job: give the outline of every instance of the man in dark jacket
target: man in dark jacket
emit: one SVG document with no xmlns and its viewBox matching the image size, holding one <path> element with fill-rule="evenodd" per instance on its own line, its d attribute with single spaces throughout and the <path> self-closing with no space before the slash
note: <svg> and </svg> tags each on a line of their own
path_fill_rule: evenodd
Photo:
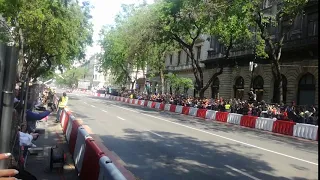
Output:
<svg viewBox="0 0 320 180">
<path fill-rule="evenodd" d="M 27 106 L 26 116 L 27 126 L 27 130 L 29 133 L 34 132 L 35 132 L 36 126 L 36 121 L 40 120 L 48 116 L 51 112 L 52 111 L 46 111 L 39 113 L 33 112 L 32 109 L 32 104 L 29 103 Z"/>
</svg>

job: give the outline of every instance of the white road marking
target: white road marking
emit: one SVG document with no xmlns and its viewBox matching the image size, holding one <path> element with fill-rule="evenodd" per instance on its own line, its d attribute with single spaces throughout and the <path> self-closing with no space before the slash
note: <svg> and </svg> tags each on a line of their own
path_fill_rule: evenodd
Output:
<svg viewBox="0 0 320 180">
<path fill-rule="evenodd" d="M 258 149 L 272 153 L 289 158 L 307 163 L 318 166 L 318 163 L 313 162 L 302 159 L 288 155 L 271 150 L 254 145 L 250 144 L 240 141 L 236 140 L 226 137 L 216 134 L 203 130 L 192 127 L 178 123 L 168 120 L 151 115 L 142 113 L 142 112 L 137 111 L 129 109 L 130 108 L 124 108 L 120 106 L 111 104 L 113 105 L 111 106 L 116 106 L 116 107 L 134 112 L 157 119 L 174 124 L 180 126 L 187 128 L 204 133 L 209 134 L 213 136 L 220 137 L 220 138 L 235 142 L 241 144 Z"/>
<path fill-rule="evenodd" d="M 116 117 L 119 119 L 125 121 L 125 119 L 118 116 Z"/>
<path fill-rule="evenodd" d="M 91 105 L 91 107 L 96 107 L 93 105 Z"/>
<path fill-rule="evenodd" d="M 225 165 L 226 167 L 232 170 L 241 174 L 250 178 L 254 180 L 262 180 L 260 179 L 255 177 L 247 173 L 235 168 L 228 165 Z"/>
<path fill-rule="evenodd" d="M 87 104 L 85 101 L 84 104 Z"/>
<path fill-rule="evenodd" d="M 145 130 L 153 134 L 163 138 L 163 136 L 157 133 L 153 132 L 149 130 Z"/>
<path fill-rule="evenodd" d="M 106 113 L 108 112 L 104 110 L 103 110 L 102 111 Z"/>
</svg>

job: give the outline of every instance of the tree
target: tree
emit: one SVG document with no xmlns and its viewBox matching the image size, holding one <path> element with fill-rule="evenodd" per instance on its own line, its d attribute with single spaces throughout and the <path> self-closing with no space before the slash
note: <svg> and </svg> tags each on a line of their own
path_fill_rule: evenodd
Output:
<svg viewBox="0 0 320 180">
<path fill-rule="evenodd" d="M 193 88 L 193 81 L 189 78 L 179 77 L 175 74 L 170 73 L 165 75 L 166 80 L 172 89 L 174 89 L 176 95 L 181 93 L 181 90 L 183 90 L 182 92 L 185 94 L 187 94 L 188 90 L 192 88 Z"/>
<path fill-rule="evenodd" d="M 204 86 L 203 79 L 203 72 L 202 68 L 200 64 L 200 59 L 196 58 L 195 55 L 194 49 L 196 41 L 197 41 L 202 33 L 204 33 L 209 21 L 210 21 L 211 12 L 222 12 L 217 7 L 219 3 L 218 2 L 216 7 L 212 6 L 212 11 L 207 11 L 206 7 L 210 4 L 203 1 L 183 0 L 172 1 L 168 0 L 164 0 L 160 1 L 154 5 L 154 16 L 158 18 L 156 22 L 158 26 L 159 31 L 157 33 L 160 42 L 173 40 L 179 44 L 180 48 L 184 50 L 190 58 L 196 83 L 196 89 L 201 91 Z M 203 97 L 203 94 L 199 95 Z"/>
<path fill-rule="evenodd" d="M 281 2 L 277 1 L 272 1 L 272 8 L 268 10 L 265 9 L 264 1 L 260 0 L 255 0 L 251 1 L 247 1 L 244 11 L 251 14 L 251 18 L 252 22 L 256 25 L 260 38 L 264 41 L 264 49 L 268 59 L 270 60 L 272 73 L 275 80 L 274 87 L 275 85 L 273 101 L 277 103 L 283 102 L 282 85 L 282 77 L 280 68 L 282 51 L 283 44 L 285 38 L 292 29 L 294 25 L 295 20 L 298 15 L 302 14 L 305 6 L 309 1 L 307 0 L 282 0 Z M 273 30 L 277 30 L 276 34 Z M 271 37 L 275 34 L 275 38 Z"/>
<path fill-rule="evenodd" d="M 73 3 L 65 1 L 55 0 L 40 0 L 28 1 L 24 0 L 16 1 L 10 1 L 2 0 L 0 3 L 0 12 L 2 14 L 11 30 L 10 35 L 13 39 L 14 43 L 19 49 L 19 59 L 18 70 L 19 76 L 24 74 L 31 78 L 37 79 L 36 78 L 44 75 L 48 75 L 57 68 L 62 69 L 71 65 L 75 59 L 83 59 L 85 47 L 92 42 L 91 36 L 92 32 L 90 20 L 90 5 L 84 1 L 81 7 L 75 2 Z"/>
<path fill-rule="evenodd" d="M 73 68 L 68 70 L 60 76 L 56 74 L 56 84 L 63 86 L 70 87 L 68 88 L 73 88 L 75 84 L 75 87 L 79 86 L 78 85 L 79 80 L 82 79 L 87 72 L 87 69 L 80 67 L 82 68 Z"/>
<path fill-rule="evenodd" d="M 231 2 L 223 1 L 205 1 L 181 0 L 174 1 L 164 0 L 158 3 L 155 8 L 155 16 L 158 17 L 158 35 L 160 41 L 167 40 L 173 40 L 179 44 L 181 49 L 185 51 L 190 59 L 195 79 L 195 88 L 199 93 L 200 98 L 204 98 L 204 93 L 217 76 L 223 73 L 223 65 L 217 64 L 219 71 L 213 74 L 205 84 L 204 79 L 203 70 L 201 64 L 201 59 L 198 59 L 195 55 L 195 43 L 200 39 L 202 34 L 211 34 L 219 37 L 220 42 L 225 46 L 224 59 L 229 59 L 230 52 L 234 45 L 235 44 L 241 44 L 242 41 L 250 36 L 249 30 L 249 26 L 247 23 L 247 14 L 243 14 L 242 11 L 241 1 L 236 0 Z"/>
<path fill-rule="evenodd" d="M 115 26 L 104 27 L 101 32 L 101 38 L 100 43 L 104 51 L 101 56 L 100 60 L 104 71 L 110 71 L 115 76 L 117 84 L 125 84 L 130 81 L 132 90 L 137 78 L 137 74 L 139 70 L 145 70 L 149 57 L 155 52 L 148 47 L 152 45 L 152 36 L 154 29 L 150 28 L 152 18 L 149 12 L 149 8 L 144 4 L 136 6 L 131 5 L 123 6 L 123 11 L 117 15 Z M 131 73 L 135 73 L 135 77 L 131 77 Z"/>
</svg>

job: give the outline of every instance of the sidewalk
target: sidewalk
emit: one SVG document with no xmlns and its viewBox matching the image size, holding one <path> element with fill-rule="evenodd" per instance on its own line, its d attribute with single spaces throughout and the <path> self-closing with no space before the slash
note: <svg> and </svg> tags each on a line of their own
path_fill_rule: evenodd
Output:
<svg viewBox="0 0 320 180">
<path fill-rule="evenodd" d="M 52 113 L 48 118 L 48 122 L 42 122 L 38 123 L 37 128 L 41 128 L 45 129 L 45 134 L 41 134 L 37 140 L 33 143 L 39 148 L 43 148 L 44 150 L 48 147 L 56 146 L 63 149 L 66 156 L 66 162 L 63 168 L 63 172 L 59 172 L 58 170 L 53 170 L 50 172 L 48 166 L 46 152 L 42 151 L 36 155 L 29 155 L 27 159 L 26 170 L 32 174 L 37 177 L 38 180 L 59 180 L 63 179 L 68 180 L 75 180 L 79 179 L 77 175 L 77 171 L 75 169 L 73 160 L 71 155 L 68 149 L 68 145 L 63 134 L 62 129 L 59 123 L 55 123 L 55 117 L 56 113 Z"/>
</svg>

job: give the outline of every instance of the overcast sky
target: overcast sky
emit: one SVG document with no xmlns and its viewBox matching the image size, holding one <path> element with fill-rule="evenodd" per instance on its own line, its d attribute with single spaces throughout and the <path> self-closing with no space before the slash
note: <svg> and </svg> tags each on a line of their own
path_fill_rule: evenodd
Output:
<svg viewBox="0 0 320 180">
<path fill-rule="evenodd" d="M 97 52 L 100 52 L 100 47 L 96 44 L 99 37 L 99 33 L 101 29 L 104 25 L 109 25 L 114 24 L 114 20 L 117 13 L 121 11 L 121 4 L 137 4 L 143 2 L 142 0 L 89 0 L 89 1 L 94 7 L 91 12 L 91 14 L 93 17 L 93 21 L 92 21 L 94 25 L 93 30 L 94 28 L 94 44 L 92 47 L 88 47 L 86 53 L 88 58 L 92 55 Z M 147 3 L 151 3 L 154 1 L 152 0 L 146 0 Z"/>
</svg>

